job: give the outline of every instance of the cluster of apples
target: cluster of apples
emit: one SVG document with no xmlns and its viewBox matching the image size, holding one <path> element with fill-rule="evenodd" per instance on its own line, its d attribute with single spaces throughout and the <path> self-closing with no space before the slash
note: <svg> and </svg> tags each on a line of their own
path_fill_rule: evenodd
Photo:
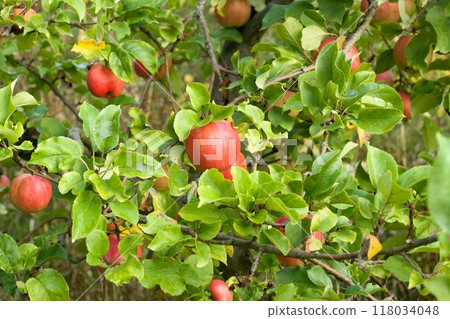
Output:
<svg viewBox="0 0 450 319">
<path fill-rule="evenodd" d="M 203 171 L 214 168 L 220 171 L 226 179 L 232 180 L 231 170 L 232 166 L 238 166 L 247 169 L 245 158 L 241 151 L 241 142 L 238 134 L 232 124 L 224 120 L 220 121 L 212 122 L 202 127 L 196 128 L 192 130 L 185 142 L 187 155 L 191 162 L 198 170 Z"/>
</svg>

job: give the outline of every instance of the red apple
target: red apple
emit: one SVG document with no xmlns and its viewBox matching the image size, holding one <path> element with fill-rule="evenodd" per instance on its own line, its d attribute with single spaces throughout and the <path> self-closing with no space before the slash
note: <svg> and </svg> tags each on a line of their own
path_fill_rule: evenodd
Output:
<svg viewBox="0 0 450 319">
<path fill-rule="evenodd" d="M 410 103 L 410 98 L 409 94 L 400 91 L 398 93 L 402 99 L 404 105 L 404 109 L 403 113 L 406 118 L 409 119 L 411 118 L 410 108 L 411 102 Z"/>
<path fill-rule="evenodd" d="M 223 9 L 224 16 L 220 15 L 216 6 L 215 11 L 215 15 L 218 23 L 224 27 L 241 27 L 247 23 L 251 15 L 251 6 L 248 0 L 227 0 L 225 5 Z"/>
<path fill-rule="evenodd" d="M 237 160 L 234 165 L 223 171 L 221 171 L 221 172 L 225 179 L 227 179 L 233 181 L 233 178 L 231 173 L 231 169 L 233 166 L 237 166 L 242 168 L 247 169 L 247 166 L 245 158 L 243 154 L 241 153 L 239 153 Z"/>
<path fill-rule="evenodd" d="M 355 46 L 352 46 L 348 52 L 347 51 L 346 58 L 348 60 L 352 60 L 353 57 L 356 56 L 353 60 L 351 64 L 351 72 L 355 71 L 360 65 L 360 59 L 358 55 L 358 51 Z M 318 56 L 320 51 L 328 44 L 338 40 L 338 38 L 334 37 L 329 37 L 321 42 L 320 46 L 319 46 L 317 51 L 314 52 L 313 57 L 313 61 L 315 61 L 316 60 Z M 342 44 L 339 40 L 338 43 L 338 49 L 342 49 Z"/>
<path fill-rule="evenodd" d="M 11 183 L 9 178 L 5 175 L 1 175 L 0 178 L 0 188 L 5 188 L 5 187 L 10 185 Z M 1 196 L 7 193 L 7 192 L 8 191 L 4 190 L 0 192 L 0 196 Z"/>
<path fill-rule="evenodd" d="M 210 284 L 210 290 L 212 297 L 214 301 L 233 301 L 233 295 L 226 283 L 224 281 L 217 279 L 213 279 Z"/>
<path fill-rule="evenodd" d="M 12 182 L 9 193 L 11 201 L 15 207 L 24 212 L 31 213 L 36 213 L 46 208 L 50 201 L 52 196 L 52 186 L 49 181 L 39 176 L 27 174 L 22 174 L 15 178 Z"/>
<path fill-rule="evenodd" d="M 27 10 L 23 16 L 23 17 L 26 23 L 27 22 L 29 18 L 35 14 L 36 14 L 35 9 L 34 11 L 31 7 L 29 10 Z M 17 16 L 18 16 L 23 12 L 24 8 L 14 8 L 12 18 L 13 19 Z M 13 27 L 14 31 L 18 32 L 22 32 L 23 30 L 24 29 L 16 25 L 13 25 Z"/>
<path fill-rule="evenodd" d="M 124 260 L 125 259 L 121 256 L 118 248 L 120 240 L 116 237 L 118 236 L 114 234 L 115 235 L 110 235 L 108 236 L 109 242 L 109 249 L 108 251 L 103 258 L 103 261 L 107 264 L 112 266 L 116 266 L 121 264 Z M 141 246 L 137 246 L 137 252 L 136 256 L 137 258 L 142 257 L 142 248 Z"/>
<path fill-rule="evenodd" d="M 193 129 L 186 140 L 186 151 L 189 158 L 193 165 L 197 167 L 200 171 L 204 171 L 208 169 L 215 168 L 220 171 L 226 170 L 235 163 L 240 152 L 240 139 L 238 133 L 230 123 L 224 120 L 216 122 L 211 122 L 205 126 Z"/>
<path fill-rule="evenodd" d="M 389 84 L 392 84 L 394 80 L 394 78 L 391 70 L 385 70 L 387 71 L 377 74 L 376 73 L 375 82 L 385 82 Z"/>
<path fill-rule="evenodd" d="M 168 190 L 169 188 L 169 180 L 167 176 L 163 176 L 156 179 L 153 186 L 156 190 Z M 168 174 L 168 171 L 166 167 L 164 165 L 163 168 L 166 174 Z"/>
<path fill-rule="evenodd" d="M 389 0 L 377 6 L 376 13 L 374 17 L 371 22 L 373 23 L 398 22 L 400 19 L 399 5 L 398 2 L 392 3 Z M 413 15 L 416 9 L 415 0 L 405 0 L 405 10 L 408 15 L 411 16 Z M 368 8 L 368 0 L 363 0 L 361 3 L 361 11 L 365 13 Z"/>
<path fill-rule="evenodd" d="M 148 79 L 151 74 L 139 60 L 135 60 L 134 63 L 134 69 L 137 75 L 139 76 Z M 154 76 L 157 81 L 158 79 L 158 81 L 162 79 L 166 76 L 166 64 L 164 61 L 160 66 L 156 75 Z M 169 66 L 169 70 L 171 69 L 172 65 L 172 58 L 169 58 L 168 62 Z M 158 51 L 158 58 L 162 55 L 161 51 Z"/>
<path fill-rule="evenodd" d="M 114 98 L 120 95 L 124 87 L 124 82 L 118 78 L 116 76 L 111 70 L 104 66 L 100 64 L 96 64 L 88 71 L 87 76 L 87 84 L 88 88 L 93 95 L 97 97 L 103 97 Z"/>
<path fill-rule="evenodd" d="M 407 35 L 400 37 L 396 43 L 393 50 L 393 56 L 395 64 L 397 65 L 399 69 L 403 70 L 408 68 L 409 67 L 406 55 L 406 49 L 409 43 L 412 38 L 412 35 Z M 432 50 L 430 47 L 430 52 L 428 56 L 427 57 L 427 63 L 430 64 L 433 57 Z"/>
</svg>

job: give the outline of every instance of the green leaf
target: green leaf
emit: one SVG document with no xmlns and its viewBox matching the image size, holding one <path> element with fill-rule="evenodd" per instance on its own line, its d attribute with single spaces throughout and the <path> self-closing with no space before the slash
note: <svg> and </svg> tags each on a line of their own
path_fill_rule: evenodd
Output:
<svg viewBox="0 0 450 319">
<path fill-rule="evenodd" d="M 150 73 L 155 74 L 157 71 L 157 66 L 158 58 L 156 50 L 149 44 L 143 41 L 137 40 L 129 40 L 121 43 L 122 48 L 126 51 L 137 60 L 139 60 Z"/>
<path fill-rule="evenodd" d="M 214 238 L 219 232 L 220 231 L 222 226 L 222 222 L 220 220 L 214 223 L 202 223 L 198 231 L 198 236 L 203 239 L 206 240 L 210 240 Z"/>
<path fill-rule="evenodd" d="M 342 161 L 339 153 L 336 153 L 334 156 L 321 166 L 318 172 L 314 172 L 314 174 L 305 179 L 304 186 L 307 195 L 311 196 L 315 196 L 326 192 L 330 190 L 334 185 L 341 174 L 343 166 L 342 165 Z M 315 162 L 324 161 L 322 157 L 319 157 Z"/>
<path fill-rule="evenodd" d="M 184 264 L 177 260 L 167 259 L 169 260 L 144 260 L 144 276 L 141 282 L 142 286 L 148 289 L 150 289 L 158 285 L 164 292 L 173 296 L 177 296 L 184 292 L 186 288 L 186 278 L 188 273 L 192 273 L 190 265 Z M 172 274 L 169 276 L 166 274 Z"/>
<path fill-rule="evenodd" d="M 94 139 L 94 129 L 97 118 L 99 114 L 99 112 L 95 107 L 90 104 L 86 102 L 85 102 L 81 105 L 79 115 L 80 117 L 83 121 L 83 128 L 84 132 L 86 135 L 91 141 L 94 152 L 98 149 Z"/>
<path fill-rule="evenodd" d="M 105 232 L 97 229 L 97 230 L 92 231 L 86 238 L 86 245 L 88 250 L 90 254 L 98 258 L 105 256 L 109 249 L 109 241 L 107 236 Z"/>
<path fill-rule="evenodd" d="M 64 125 L 64 124 L 60 122 L 54 118 L 46 117 L 41 120 L 42 131 L 40 135 L 39 134 L 38 143 L 39 143 L 51 137 L 60 136 L 67 136 L 67 130 Z"/>
<path fill-rule="evenodd" d="M 369 133 L 374 134 L 382 134 L 387 132 L 391 130 L 396 125 L 401 122 L 404 116 L 403 113 L 396 109 L 376 108 L 366 108 L 361 110 L 359 114 L 356 122 L 357 126 L 361 128 Z"/>
<path fill-rule="evenodd" d="M 234 112 L 234 107 L 230 107 L 226 106 L 218 105 L 211 103 L 210 102 L 209 107 L 209 108 L 213 116 L 214 121 L 218 121 L 226 119 L 232 116 Z"/>
<path fill-rule="evenodd" d="M 323 268 L 317 265 L 312 267 L 312 268 L 307 270 L 307 273 L 310 280 L 315 284 L 320 287 L 324 287 L 330 284 L 332 284 L 332 282 Z"/>
<path fill-rule="evenodd" d="M 120 286 L 126 283 L 130 282 L 131 278 L 134 277 L 141 281 L 144 276 L 144 268 L 137 258 L 131 255 L 126 261 L 120 264 L 120 266 L 107 269 L 104 275 L 106 279 L 114 283 L 118 286 Z"/>
<path fill-rule="evenodd" d="M 430 178 L 428 189 L 428 206 L 432 217 L 436 223 L 438 225 L 444 229 L 446 233 L 450 233 L 450 196 L 447 194 L 450 189 L 450 179 L 445 177 L 450 176 L 450 138 L 439 134 L 438 136 L 439 148 L 439 152 L 433 167 Z"/>
<path fill-rule="evenodd" d="M 435 51 L 439 51 L 442 55 L 450 52 L 450 40 L 448 36 L 448 30 L 450 30 L 450 20 L 448 14 L 448 6 L 446 10 L 442 10 L 436 6 L 427 10 L 426 17 L 426 21 L 430 22 L 436 32 L 437 38 L 437 42 L 435 47 Z"/>
<path fill-rule="evenodd" d="M 226 247 L 223 245 L 219 245 L 211 244 L 209 245 L 210 247 L 211 257 L 215 259 L 220 261 L 226 265 L 227 263 L 227 258 Z"/>
<path fill-rule="evenodd" d="M 398 181 L 400 186 L 404 188 L 410 188 L 417 184 L 418 183 L 429 179 L 432 169 L 432 167 L 427 165 L 420 165 L 422 166 L 417 166 L 410 169 L 400 175 Z"/>
<path fill-rule="evenodd" d="M 12 101 L 13 105 L 17 108 L 17 107 L 30 106 L 34 106 L 38 105 L 38 103 L 34 97 L 30 93 L 26 92 L 20 92 L 18 93 L 12 97 Z"/>
<path fill-rule="evenodd" d="M 383 265 L 383 268 L 388 271 L 395 275 L 396 277 L 402 281 L 407 282 L 409 281 L 410 274 L 414 269 L 403 257 L 399 256 L 390 256 Z"/>
<path fill-rule="evenodd" d="M 199 83 L 189 83 L 186 88 L 186 92 L 187 92 L 190 98 L 194 110 L 198 112 L 201 111 L 202 106 L 208 104 L 210 101 L 210 95 L 208 90 L 203 84 Z"/>
<path fill-rule="evenodd" d="M 31 301 L 70 301 L 69 292 L 69 288 L 66 282 L 61 274 L 55 270 L 51 269 L 44 269 L 34 278 L 30 278 L 26 283 L 26 287 Z"/>
<path fill-rule="evenodd" d="M 139 219 L 139 214 L 138 210 L 134 204 L 131 201 L 127 200 L 123 202 L 120 202 L 116 200 L 116 201 L 111 202 L 109 205 L 111 209 L 115 216 L 119 217 L 126 220 L 135 225 L 138 223 Z"/>
<path fill-rule="evenodd" d="M 298 49 L 302 51 L 301 40 L 301 32 L 303 28 L 302 24 L 296 19 L 291 17 L 288 17 L 285 22 L 276 26 L 276 32 L 279 38 L 284 41 L 292 45 Z"/>
<path fill-rule="evenodd" d="M 350 9 L 354 1 L 348 0 L 318 0 L 320 13 L 324 15 L 327 20 L 333 21 L 341 23 L 343 18 L 346 11 Z"/>
<path fill-rule="evenodd" d="M 185 237 L 181 231 L 181 227 L 177 225 L 173 225 L 168 227 L 163 230 L 159 231 L 148 247 L 150 249 L 154 251 L 159 251 L 163 249 L 167 248 L 185 239 Z"/>
<path fill-rule="evenodd" d="M 195 242 L 197 253 L 198 258 L 197 262 L 196 267 L 201 268 L 207 265 L 211 260 L 211 254 L 209 245 L 203 242 L 197 241 Z"/>
<path fill-rule="evenodd" d="M 9 274 L 14 274 L 20 271 L 20 253 L 17 244 L 13 238 L 7 234 L 0 234 L 0 269 Z"/>
<path fill-rule="evenodd" d="M 337 215 L 332 212 L 329 208 L 325 207 L 325 208 L 318 210 L 313 216 L 311 224 L 311 230 L 314 231 L 319 231 L 324 233 L 330 231 L 337 223 L 338 219 Z"/>
<path fill-rule="evenodd" d="M 218 207 L 212 204 L 203 205 L 203 206 L 199 208 L 197 203 L 191 203 L 182 207 L 182 208 L 179 212 L 179 216 L 188 221 L 192 221 L 199 220 L 205 223 L 215 223 L 221 219 L 221 215 L 220 211 Z"/>
<path fill-rule="evenodd" d="M 200 126 L 201 121 L 199 115 L 195 111 L 191 110 L 182 110 L 176 114 L 174 122 L 174 129 L 176 133 L 180 140 L 180 141 L 184 141 L 188 137 L 190 132 L 192 128 Z"/>
<path fill-rule="evenodd" d="M 318 48 L 325 37 L 329 34 L 317 26 L 315 25 L 309 25 L 302 30 L 302 34 L 301 41 L 302 45 L 305 50 L 314 50 Z"/>
<path fill-rule="evenodd" d="M 200 206 L 209 203 L 215 203 L 228 200 L 234 202 L 236 195 L 233 185 L 229 180 L 225 179 L 219 171 L 215 169 L 209 169 L 203 173 L 199 180 L 198 185 L 199 183 L 198 191 L 200 202 Z"/>
<path fill-rule="evenodd" d="M 109 58 L 109 62 L 112 72 L 121 80 L 127 82 L 133 82 L 132 62 L 130 57 L 127 52 L 118 47 L 117 47 L 115 51 L 111 52 Z"/>
<path fill-rule="evenodd" d="M 447 303 L 450 299 L 450 279 L 447 274 L 442 273 L 435 276 L 431 277 L 424 281 L 424 284 L 427 289 L 434 295 L 435 295 L 438 301 L 447 301 Z"/>
<path fill-rule="evenodd" d="M 93 130 L 95 143 L 100 151 L 103 153 L 106 153 L 117 146 L 119 140 L 120 118 L 121 110 L 119 106 L 115 105 L 109 105 L 100 112 L 96 119 L 94 128 Z"/>
<path fill-rule="evenodd" d="M 290 250 L 290 245 L 289 241 L 285 235 L 283 234 L 278 230 L 274 228 L 268 228 L 270 229 L 263 230 L 264 235 L 281 251 L 283 255 L 286 255 Z"/>
<path fill-rule="evenodd" d="M 259 108 L 255 106 L 248 104 L 242 104 L 238 105 L 238 110 L 247 116 L 256 127 L 256 128 L 260 129 L 261 127 L 262 122 L 264 119 L 264 112 Z"/>
<path fill-rule="evenodd" d="M 65 2 L 74 8 L 78 15 L 80 21 L 84 18 L 86 10 L 85 2 L 82 0 L 64 0 L 64 2 Z"/>
<path fill-rule="evenodd" d="M 102 208 L 102 204 L 101 200 L 96 193 L 89 191 L 85 190 L 80 193 L 76 198 L 73 204 L 72 213 L 72 217 L 73 221 L 72 230 L 73 241 L 85 237 L 95 229 L 102 219 L 105 220 L 105 217 L 101 215 Z"/>
<path fill-rule="evenodd" d="M 98 192 L 102 199 L 108 200 L 114 197 L 119 201 L 122 202 L 129 198 L 125 195 L 125 187 L 119 177 L 116 173 L 112 173 L 112 175 L 107 182 L 102 179 L 98 174 L 92 171 L 88 171 L 84 173 L 85 179 L 88 179 L 93 185 L 96 192 Z"/>
<path fill-rule="evenodd" d="M 62 177 L 58 185 L 58 188 L 61 193 L 61 194 L 65 194 L 72 190 L 73 195 L 78 195 L 79 193 L 85 189 L 86 184 L 83 180 L 80 174 L 74 171 L 66 173 L 62 176 Z"/>
<path fill-rule="evenodd" d="M 36 253 L 38 252 L 39 248 L 34 245 L 29 243 L 25 243 L 18 247 L 21 263 L 21 269 L 29 270 L 30 269 L 36 264 Z"/>
<path fill-rule="evenodd" d="M 4 125 L 11 115 L 16 109 L 16 108 L 12 102 L 12 94 L 16 81 L 15 81 L 10 84 L 0 89 L 0 125 Z"/>
<path fill-rule="evenodd" d="M 29 162 L 31 164 L 36 164 L 46 166 L 50 172 L 60 172 L 60 170 L 71 170 L 79 159 L 81 159 L 82 153 L 81 146 L 75 141 L 67 137 L 51 137 L 38 145 Z"/>
<path fill-rule="evenodd" d="M 387 171 L 391 172 L 393 181 L 396 181 L 398 177 L 398 171 L 397 164 L 394 159 L 390 154 L 371 146 L 367 144 L 368 150 L 367 159 L 367 163 L 369 170 L 369 174 L 370 180 L 373 186 L 377 187 L 379 181 L 384 173 Z"/>
<path fill-rule="evenodd" d="M 292 193 L 288 193 L 284 194 L 278 194 L 269 198 L 266 204 L 266 209 L 282 213 L 284 215 L 289 217 L 291 221 L 296 222 L 302 217 L 306 216 L 308 212 L 308 206 L 306 202 L 302 199 L 300 195 Z"/>
</svg>

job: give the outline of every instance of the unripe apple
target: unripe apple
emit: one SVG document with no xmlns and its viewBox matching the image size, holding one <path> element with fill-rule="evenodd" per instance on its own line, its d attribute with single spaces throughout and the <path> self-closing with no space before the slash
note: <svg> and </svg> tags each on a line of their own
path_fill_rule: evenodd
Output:
<svg viewBox="0 0 450 319">
<path fill-rule="evenodd" d="M 139 60 L 135 60 L 134 63 L 134 69 L 137 75 L 143 78 L 144 78 L 148 79 L 151 74 Z M 165 60 L 160 66 L 157 73 L 154 77 L 158 81 L 162 79 L 166 76 L 166 65 Z M 168 62 L 169 66 L 169 70 L 171 69 L 172 65 L 172 58 L 169 58 Z M 162 55 L 161 51 L 158 51 L 158 58 Z"/>
<path fill-rule="evenodd" d="M 93 95 L 97 97 L 101 97 L 114 98 L 120 95 L 124 87 L 124 82 L 118 78 L 116 76 L 111 70 L 104 66 L 100 64 L 96 64 L 88 71 L 87 76 L 87 84 L 88 88 Z"/>
<path fill-rule="evenodd" d="M 233 299 L 233 295 L 226 283 L 224 281 L 217 279 L 213 279 L 210 284 L 210 290 L 212 297 L 214 301 L 232 301 Z"/>
<path fill-rule="evenodd" d="M 247 170 L 247 164 L 244 155 L 241 153 L 239 153 L 237 160 L 234 165 L 233 165 L 227 169 L 221 172 L 225 179 L 227 179 L 233 181 L 233 178 L 231 173 L 231 169 L 233 166 L 237 166 L 243 168 Z"/>
<path fill-rule="evenodd" d="M 230 123 L 224 120 L 216 122 L 211 122 L 205 126 L 193 129 L 189 135 L 185 142 L 187 155 L 194 166 L 201 171 L 204 171 L 208 169 L 215 168 L 220 171 L 226 170 L 235 163 L 240 152 L 240 139 L 238 133 Z"/>
<path fill-rule="evenodd" d="M 352 46 L 348 52 L 347 51 L 346 58 L 348 60 L 352 60 L 353 57 L 356 56 L 353 60 L 351 64 L 351 72 L 355 71 L 360 65 L 360 59 L 358 55 L 359 52 L 355 46 Z M 337 42 L 338 48 L 338 49 L 342 49 L 343 41 L 338 41 L 338 38 L 334 37 L 329 37 L 322 41 L 316 52 L 314 52 L 313 57 L 313 61 L 315 61 L 316 60 L 318 56 L 320 51 L 328 44 L 337 41 Z"/>
<path fill-rule="evenodd" d="M 400 37 L 396 43 L 393 50 L 393 56 L 395 64 L 397 65 L 399 69 L 403 70 L 408 69 L 409 65 L 408 66 L 408 61 L 406 55 L 406 49 L 409 43 L 412 38 L 412 35 L 407 35 Z M 431 63 L 433 55 L 432 53 L 432 49 L 430 47 L 430 52 L 427 57 L 427 61 L 428 65 Z"/>
<path fill-rule="evenodd" d="M 398 2 L 392 3 L 388 1 L 378 5 L 375 16 L 370 23 L 379 23 L 398 22 L 400 19 L 400 15 L 399 6 Z M 413 15 L 416 9 L 415 0 L 405 0 L 405 10 L 408 15 L 411 16 Z M 368 0 L 363 0 L 361 3 L 361 11 L 366 12 L 368 8 Z"/>
<path fill-rule="evenodd" d="M 398 93 L 402 99 L 404 106 L 404 108 L 403 113 L 406 118 L 409 119 L 411 118 L 410 108 L 411 102 L 410 103 L 410 98 L 409 94 L 408 94 L 404 92 L 399 91 Z"/>
<path fill-rule="evenodd" d="M 169 180 L 167 176 L 163 176 L 156 179 L 153 185 L 153 187 L 157 190 L 168 190 L 169 188 Z M 164 165 L 163 168 L 166 174 L 168 174 L 168 171 L 166 167 Z"/>
<path fill-rule="evenodd" d="M 26 23 L 27 22 L 29 18 L 35 14 L 36 14 L 35 9 L 34 11 L 31 7 L 29 10 L 27 10 L 23 16 L 23 17 Z M 24 8 L 14 8 L 12 18 L 13 19 L 17 16 L 18 16 L 23 12 Z M 23 30 L 24 29 L 16 25 L 13 25 L 13 29 L 17 32 L 22 32 Z"/>
<path fill-rule="evenodd" d="M 118 248 L 120 240 L 116 237 L 118 236 L 114 234 L 108 236 L 109 244 L 109 249 L 108 251 L 103 258 L 103 261 L 107 264 L 112 266 L 116 266 L 121 264 L 124 260 L 125 259 L 121 256 Z M 142 248 L 141 246 L 137 246 L 137 252 L 136 256 L 137 258 L 142 257 Z"/>
<path fill-rule="evenodd" d="M 15 178 L 12 182 L 9 193 L 11 201 L 15 207 L 24 212 L 31 213 L 39 212 L 47 207 L 52 197 L 52 186 L 49 181 L 39 176 L 27 174 L 22 174 Z"/>
<path fill-rule="evenodd" d="M 220 15 L 216 6 L 215 11 L 215 15 L 218 23 L 224 27 L 241 27 L 247 23 L 251 15 L 251 6 L 248 0 L 227 0 L 225 5 L 223 9 L 224 16 Z"/>
<path fill-rule="evenodd" d="M 377 74 L 376 73 L 375 82 L 385 82 L 389 84 L 392 84 L 394 80 L 394 78 L 391 70 L 387 70 L 381 73 Z"/>
</svg>

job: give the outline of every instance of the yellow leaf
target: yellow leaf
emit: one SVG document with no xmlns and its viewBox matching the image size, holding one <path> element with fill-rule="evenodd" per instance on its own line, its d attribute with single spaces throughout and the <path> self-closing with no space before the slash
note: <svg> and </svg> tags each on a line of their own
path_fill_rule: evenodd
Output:
<svg viewBox="0 0 450 319">
<path fill-rule="evenodd" d="M 369 259 L 370 259 L 379 253 L 382 249 L 382 245 L 379 241 L 377 237 L 372 235 L 367 235 L 366 237 L 370 240 L 369 245 L 369 249 L 367 254 L 368 258 Z"/>
<path fill-rule="evenodd" d="M 234 247 L 230 245 L 227 245 L 225 246 L 227 254 L 231 259 L 233 257 L 234 251 Z"/>
<path fill-rule="evenodd" d="M 76 44 L 74 45 L 71 51 L 79 53 L 86 55 L 90 53 L 89 51 L 92 50 L 101 50 L 105 49 L 105 42 L 103 41 L 96 42 L 95 40 L 81 40 Z"/>
<path fill-rule="evenodd" d="M 366 132 L 360 128 L 358 126 L 357 131 L 360 144 L 360 147 L 362 147 L 366 141 L 369 141 L 371 136 L 370 133 Z"/>
</svg>

